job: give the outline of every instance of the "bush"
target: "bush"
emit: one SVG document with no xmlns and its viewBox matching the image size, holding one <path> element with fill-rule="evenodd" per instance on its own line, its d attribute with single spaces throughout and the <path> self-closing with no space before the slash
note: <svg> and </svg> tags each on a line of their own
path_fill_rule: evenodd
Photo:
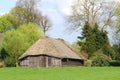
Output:
<svg viewBox="0 0 120 80">
<path fill-rule="evenodd" d="M 120 61 L 111 61 L 109 62 L 110 66 L 120 66 Z"/>
<path fill-rule="evenodd" d="M 97 56 L 97 57 L 93 59 L 92 64 L 92 66 L 102 66 L 100 67 L 105 66 L 109 66 L 109 62 L 107 58 L 105 57 L 107 56 L 101 55 Z"/>
<path fill-rule="evenodd" d="M 4 61 L 0 60 L 0 68 L 5 67 L 6 67 L 6 65 Z"/>
<path fill-rule="evenodd" d="M 7 58 L 6 56 L 5 62 L 7 67 L 15 67 L 15 61 L 12 57 L 8 56 Z"/>
<path fill-rule="evenodd" d="M 88 67 L 92 65 L 92 61 L 91 60 L 87 60 L 83 63 L 85 64 L 83 65 Z"/>
</svg>

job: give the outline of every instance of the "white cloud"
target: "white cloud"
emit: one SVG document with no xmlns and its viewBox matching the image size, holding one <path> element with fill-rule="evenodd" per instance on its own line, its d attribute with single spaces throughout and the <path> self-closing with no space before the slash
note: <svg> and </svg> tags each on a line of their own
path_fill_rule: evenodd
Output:
<svg viewBox="0 0 120 80">
<path fill-rule="evenodd" d="M 64 0 L 65 4 L 62 9 L 61 11 L 65 14 L 67 15 L 71 15 L 71 7 L 73 0 Z M 66 2 L 65 3 L 65 1 L 66 1 Z"/>
<path fill-rule="evenodd" d="M 0 7 L 0 15 L 3 15 L 7 13 L 7 9 L 2 7 Z"/>
<path fill-rule="evenodd" d="M 72 5 L 72 4 L 74 0 L 64 0 L 69 4 L 67 5 Z"/>
<path fill-rule="evenodd" d="M 66 15 L 70 15 L 71 11 L 70 13 L 70 8 L 73 1 L 74 0 L 42 0 L 42 3 L 40 4 L 45 3 L 46 5 L 46 7 L 51 5 L 52 6 L 47 8 L 49 9 L 51 8 L 55 9 L 62 14 Z"/>
<path fill-rule="evenodd" d="M 6 14 L 6 12 L 2 12 L 1 14 L 0 12 L 0 16 Z"/>
<path fill-rule="evenodd" d="M 67 15 L 71 15 L 71 10 L 68 8 L 64 8 L 63 7 L 62 12 Z"/>
</svg>

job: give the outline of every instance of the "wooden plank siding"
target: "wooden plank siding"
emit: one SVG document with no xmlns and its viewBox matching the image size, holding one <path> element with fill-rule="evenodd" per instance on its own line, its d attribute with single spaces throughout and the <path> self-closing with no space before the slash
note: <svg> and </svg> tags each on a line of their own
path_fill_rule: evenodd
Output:
<svg viewBox="0 0 120 80">
<path fill-rule="evenodd" d="M 44 55 L 40 56 L 30 56 L 25 58 L 20 61 L 20 65 L 23 67 L 57 67 L 61 66 L 61 59 L 59 58 L 48 56 L 44 56 L 46 55 L 42 56 Z"/>
<path fill-rule="evenodd" d="M 20 65 L 23 67 L 28 67 L 29 65 L 29 58 L 27 57 L 25 58 L 20 61 Z"/>
<path fill-rule="evenodd" d="M 23 67 L 59 67 L 64 66 L 62 67 L 67 66 L 82 66 L 84 64 L 84 60 L 72 59 L 67 58 L 63 58 L 63 59 L 50 56 L 42 55 L 38 55 L 40 56 L 29 56 L 24 58 L 20 61 L 20 65 Z"/>
</svg>

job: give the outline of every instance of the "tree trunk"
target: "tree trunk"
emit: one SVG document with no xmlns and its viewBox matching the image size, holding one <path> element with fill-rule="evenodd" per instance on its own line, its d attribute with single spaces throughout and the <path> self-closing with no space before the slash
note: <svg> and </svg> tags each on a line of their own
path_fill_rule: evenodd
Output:
<svg viewBox="0 0 120 80">
<path fill-rule="evenodd" d="M 19 65 L 17 61 L 16 62 L 16 67 L 19 67 Z"/>
<path fill-rule="evenodd" d="M 43 33 L 44 31 L 44 36 L 46 36 L 46 30 L 44 28 Z"/>
<path fill-rule="evenodd" d="M 18 60 L 16 56 L 15 58 L 15 63 L 16 67 L 19 67 Z"/>
</svg>

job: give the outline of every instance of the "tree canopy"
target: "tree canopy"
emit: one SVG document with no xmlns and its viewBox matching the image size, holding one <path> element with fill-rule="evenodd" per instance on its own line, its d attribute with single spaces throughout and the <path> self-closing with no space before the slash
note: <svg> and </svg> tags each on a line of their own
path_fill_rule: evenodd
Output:
<svg viewBox="0 0 120 80">
<path fill-rule="evenodd" d="M 45 35 L 46 31 L 48 31 L 52 26 L 52 24 L 49 18 L 47 17 L 49 16 L 42 15 L 42 14 L 37 6 L 39 6 L 40 0 L 19 0 L 16 2 L 16 6 L 12 9 L 11 9 L 10 13 L 14 18 L 16 20 L 17 26 L 19 26 L 23 24 L 31 22 L 39 25 L 43 30 L 43 31 Z"/>
<path fill-rule="evenodd" d="M 98 25 L 96 23 L 95 25 L 92 29 L 92 26 L 91 28 L 88 22 L 87 21 L 84 27 L 83 26 L 82 36 L 77 37 L 81 40 L 79 41 L 78 42 L 79 46 L 81 46 L 81 50 L 82 50 L 88 53 L 89 57 L 91 57 L 93 53 L 101 49 L 102 49 L 103 53 L 107 55 L 107 56 L 111 55 L 112 57 L 113 52 L 112 54 L 111 48 L 108 37 L 107 38 L 107 33 L 102 31 L 103 30 L 100 30 Z"/>
<path fill-rule="evenodd" d="M 38 25 L 31 23 L 26 24 L 22 25 L 16 30 L 7 31 L 4 36 L 3 40 L 3 44 L 2 46 L 4 50 L 5 48 L 5 50 L 8 54 L 9 56 L 6 58 L 9 65 L 12 64 L 16 64 L 17 67 L 18 65 L 18 59 L 20 56 L 22 54 L 34 43 L 43 35 L 43 33 Z M 14 61 L 10 63 L 8 61 L 11 60 L 9 61 L 13 60 L 14 60 Z"/>
<path fill-rule="evenodd" d="M 0 33 L 3 33 L 7 31 L 12 29 L 14 26 L 13 21 L 13 17 L 8 14 L 6 14 L 0 17 Z"/>
<path fill-rule="evenodd" d="M 69 15 L 67 20 L 69 24 L 70 22 L 69 26 L 74 29 L 81 29 L 79 28 L 84 26 L 86 21 L 88 22 L 91 27 L 94 27 L 95 23 L 96 23 L 100 26 L 104 28 L 105 27 L 109 25 L 109 26 L 111 25 L 113 20 L 112 18 L 114 17 L 115 13 L 116 6 L 116 2 L 113 1 L 115 0 L 111 1 L 113 0 L 110 1 L 100 0 L 75 0 L 72 5 L 71 9 L 72 13 L 70 16 Z"/>
</svg>

